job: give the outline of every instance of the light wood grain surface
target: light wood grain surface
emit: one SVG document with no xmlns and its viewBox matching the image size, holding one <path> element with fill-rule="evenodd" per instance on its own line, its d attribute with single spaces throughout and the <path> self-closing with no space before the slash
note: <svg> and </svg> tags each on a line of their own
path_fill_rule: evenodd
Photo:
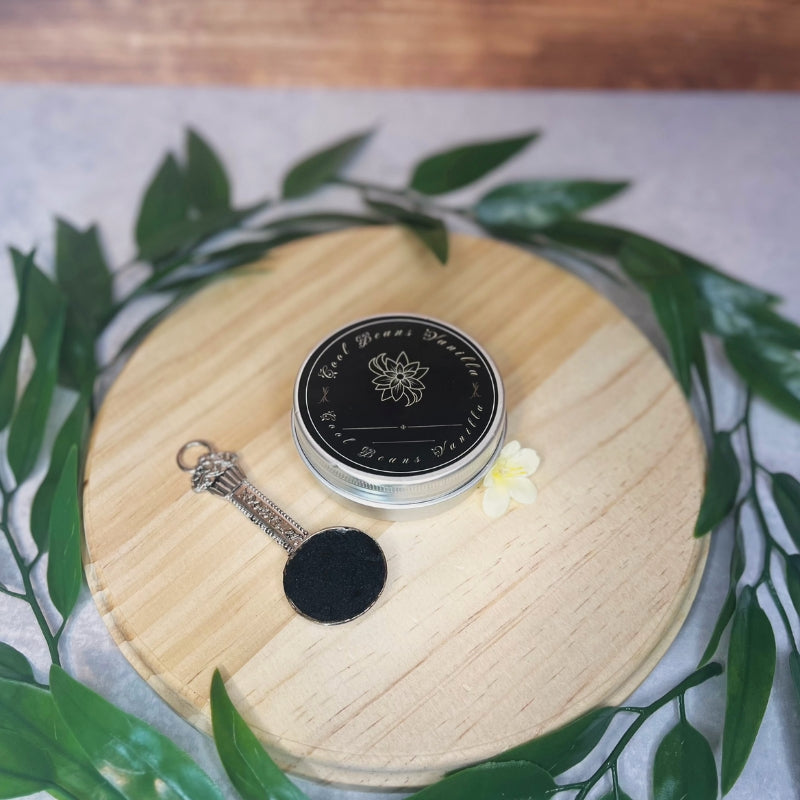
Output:
<svg viewBox="0 0 800 800">
<path fill-rule="evenodd" d="M 543 87 L 800 89 L 800 4 L 791 0 L 726 0 L 643 2 L 636 0 L 538 0 L 532 3 L 519 0 L 400 0 L 378 3 L 367 0 L 224 0 L 3 0 L 0 4 L 0 80 L 13 81 L 174 84 L 234 84 L 258 86 L 493 87 Z"/>
<path fill-rule="evenodd" d="M 212 670 L 219 666 L 234 701 L 281 765 L 307 777 L 378 787 L 418 785 L 553 728 L 597 704 L 622 701 L 650 671 L 679 630 L 697 588 L 707 548 L 691 535 L 703 486 L 703 445 L 690 411 L 662 359 L 630 322 L 586 284 L 521 251 L 483 239 L 454 236 L 452 262 L 444 269 L 404 230 L 370 229 L 318 237 L 280 249 L 256 274 L 231 279 L 201 293 L 159 327 L 138 350 L 110 391 L 94 429 L 85 489 L 86 571 L 96 604 L 123 652 L 152 687 L 196 726 L 209 729 L 208 694 Z M 482 513 L 479 489 L 454 508 L 422 521 L 385 523 L 343 508 L 316 483 L 294 450 L 289 427 L 292 386 L 303 356 L 329 331 L 357 317 L 406 310 L 440 318 L 465 330 L 488 349 L 504 378 L 509 406 L 509 435 L 540 451 L 539 500 L 492 522 Z M 335 627 L 321 626 L 292 613 L 281 591 L 284 552 L 229 504 L 209 495 L 195 495 L 174 461 L 179 446 L 198 436 L 240 453 L 252 481 L 310 530 L 341 522 L 363 528 L 379 540 L 388 558 L 389 582 L 375 608 L 356 621 Z"/>
</svg>

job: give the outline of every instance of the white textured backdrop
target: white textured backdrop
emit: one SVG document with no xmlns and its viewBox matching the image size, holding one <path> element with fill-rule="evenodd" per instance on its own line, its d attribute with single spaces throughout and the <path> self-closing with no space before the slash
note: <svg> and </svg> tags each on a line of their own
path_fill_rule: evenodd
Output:
<svg viewBox="0 0 800 800">
<path fill-rule="evenodd" d="M 351 174 L 389 184 L 403 184 L 416 157 L 462 141 L 542 129 L 545 137 L 486 183 L 527 177 L 630 178 L 634 187 L 590 216 L 652 235 L 786 297 L 785 314 L 800 319 L 800 95 L 404 91 L 400 92 L 290 91 L 0 86 L 0 245 L 37 246 L 43 263 L 49 264 L 55 214 L 79 226 L 99 221 L 110 262 L 120 265 L 133 255 L 132 228 L 141 190 L 167 147 L 181 148 L 184 126 L 196 126 L 225 158 L 239 204 L 277 191 L 282 173 L 292 160 L 341 136 L 376 125 L 380 131 L 351 169 Z M 219 766 L 212 741 L 184 722 L 149 689 L 117 651 L 85 588 L 64 640 L 65 666 L 77 677 L 125 709 L 145 718 L 193 755 L 232 798 L 237 797 Z M 797 797 L 800 780 L 800 715 L 784 660 L 788 642 L 779 633 L 779 662 L 774 693 L 748 767 L 729 797 L 733 800 L 782 800 Z M 704 580 L 689 619 L 665 658 L 631 699 L 635 703 L 648 703 L 693 669 L 712 629 L 726 589 L 731 530 L 723 528 L 714 538 Z M 772 469 L 800 474 L 800 428 L 760 405 L 756 416 L 758 456 Z M 622 786 L 634 799 L 652 796 L 649 766 L 659 739 L 675 719 L 668 710 L 646 725 L 627 749 L 621 765 Z M 49 661 L 35 622 L 25 606 L 0 595 L 0 638 L 23 650 L 34 662 L 40 679 L 45 679 Z M 725 679 L 716 679 L 687 695 L 688 715 L 719 752 Z M 633 292 L 615 289 L 612 297 L 663 349 L 645 302 Z M 0 337 L 8 333 L 15 296 L 7 255 L 0 253 Z M 717 368 L 714 378 L 722 423 L 738 418 L 740 400 L 730 389 L 730 374 Z M 298 781 L 313 800 L 366 800 L 399 796 L 350 791 Z M 13 574 L 5 544 L 0 545 L 0 580 Z M 319 195 L 314 206 L 342 204 L 332 189 Z M 34 490 L 21 492 L 18 513 L 24 515 Z M 755 534 L 751 519 L 746 518 L 746 531 Z M 604 292 L 609 287 L 586 275 Z"/>
</svg>

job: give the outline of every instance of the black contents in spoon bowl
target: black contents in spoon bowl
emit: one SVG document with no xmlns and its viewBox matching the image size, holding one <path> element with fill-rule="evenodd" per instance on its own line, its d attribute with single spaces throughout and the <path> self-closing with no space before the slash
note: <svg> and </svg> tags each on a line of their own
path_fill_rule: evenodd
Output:
<svg viewBox="0 0 800 800">
<path fill-rule="evenodd" d="M 284 569 L 283 581 L 285 594 L 296 611 L 304 616 L 320 623 L 335 624 L 346 622 L 362 614 L 373 605 L 383 589 L 387 575 L 387 566 L 383 552 L 375 540 L 361 530 L 349 527 L 331 527 L 322 530 L 306 539 L 289 558 Z"/>
</svg>

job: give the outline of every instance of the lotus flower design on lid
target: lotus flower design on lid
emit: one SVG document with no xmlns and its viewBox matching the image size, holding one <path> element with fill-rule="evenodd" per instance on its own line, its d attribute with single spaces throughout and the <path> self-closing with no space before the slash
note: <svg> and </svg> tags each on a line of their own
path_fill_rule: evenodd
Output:
<svg viewBox="0 0 800 800">
<path fill-rule="evenodd" d="M 421 400 L 425 386 L 421 380 L 428 372 L 430 368 L 421 366 L 420 361 L 410 361 L 405 351 L 401 351 L 397 357 L 393 359 L 389 357 L 387 353 L 381 353 L 370 360 L 368 364 L 369 368 L 376 376 L 372 381 L 376 391 L 381 392 L 381 401 L 389 401 L 400 402 L 404 400 L 407 407 L 413 405 Z"/>
</svg>

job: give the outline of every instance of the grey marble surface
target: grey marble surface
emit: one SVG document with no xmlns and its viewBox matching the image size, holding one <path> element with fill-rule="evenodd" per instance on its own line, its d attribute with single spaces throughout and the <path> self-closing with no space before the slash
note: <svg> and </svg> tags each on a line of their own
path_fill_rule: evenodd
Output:
<svg viewBox="0 0 800 800">
<path fill-rule="evenodd" d="M 800 97 L 788 95 L 642 94 L 534 92 L 349 92 L 0 86 L 0 243 L 39 248 L 42 262 L 49 263 L 54 214 L 81 226 L 98 220 L 113 264 L 122 264 L 133 254 L 132 221 L 142 187 L 166 148 L 180 146 L 183 127 L 190 123 L 206 135 L 224 156 L 234 183 L 237 203 L 275 192 L 286 164 L 306 151 L 367 126 L 381 129 L 352 170 L 353 175 L 400 185 L 417 156 L 460 141 L 540 128 L 547 133 L 539 143 L 492 178 L 497 181 L 525 176 L 630 178 L 634 188 L 594 213 L 596 218 L 621 224 L 658 237 L 786 297 L 785 313 L 800 319 L 800 283 L 797 278 L 800 249 Z M 124 708 L 148 720 L 194 756 L 231 798 L 236 797 L 219 766 L 212 742 L 183 721 L 150 690 L 116 649 L 85 588 L 64 641 L 65 664 L 73 674 Z M 800 722 L 785 661 L 787 637 L 778 634 L 779 664 L 774 692 L 747 770 L 729 796 L 734 800 L 797 798 L 800 781 Z M 715 537 L 703 581 L 688 621 L 665 657 L 631 699 L 638 703 L 651 701 L 694 667 L 712 629 L 726 586 L 731 531 L 723 528 Z M 757 423 L 760 457 L 770 467 L 800 474 L 800 428 L 759 405 Z M 626 751 L 620 770 L 623 787 L 634 799 L 651 796 L 649 765 L 660 738 L 676 717 L 668 710 L 646 726 Z M 41 679 L 46 677 L 48 658 L 32 617 L 9 597 L 0 596 L 0 636 L 32 657 Z M 717 679 L 689 694 L 688 715 L 719 753 L 725 681 Z M 641 325 L 663 351 L 646 303 L 633 294 L 586 275 Z M 720 419 L 733 422 L 742 406 L 727 370 L 714 360 Z M 15 295 L 5 254 L 0 259 L 0 336 L 7 333 Z M 298 781 L 313 800 L 371 799 L 385 796 Z M 22 491 L 15 512 L 23 522 L 35 485 Z M 8 551 L 0 547 L 0 579 L 12 581 Z M 329 190 L 314 205 L 341 205 L 341 196 Z M 752 553 L 759 551 L 752 519 L 745 519 Z"/>
</svg>

